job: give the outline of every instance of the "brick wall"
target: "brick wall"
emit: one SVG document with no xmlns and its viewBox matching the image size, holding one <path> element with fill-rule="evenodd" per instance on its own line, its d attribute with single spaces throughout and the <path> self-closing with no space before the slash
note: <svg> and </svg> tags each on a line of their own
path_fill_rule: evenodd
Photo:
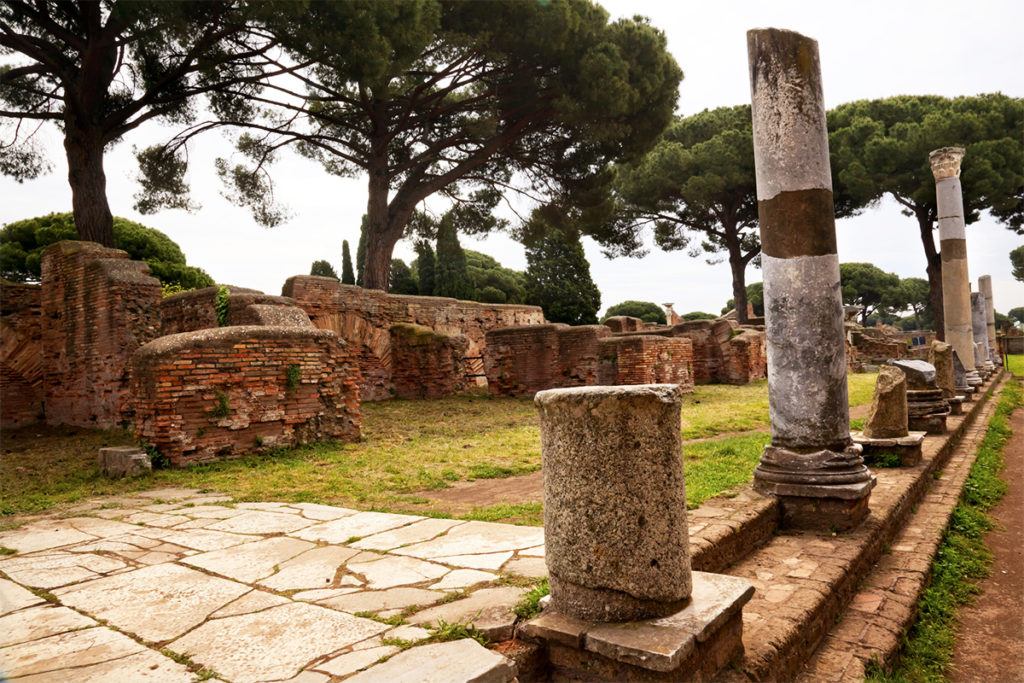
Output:
<svg viewBox="0 0 1024 683">
<path fill-rule="evenodd" d="M 468 343 L 464 335 L 451 335 L 437 332 L 428 327 L 405 323 L 398 323 L 390 327 L 393 390 L 395 398 L 410 399 L 433 399 L 460 393 L 466 386 L 466 363 L 464 359 Z"/>
<path fill-rule="evenodd" d="M 857 350 L 859 359 L 863 361 L 876 363 L 894 359 L 906 358 L 908 350 L 906 342 L 899 338 L 880 335 L 876 329 L 855 329 L 850 332 L 850 341 Z"/>
<path fill-rule="evenodd" d="M 614 357 L 615 375 L 614 385 L 632 385 L 656 383 L 678 384 L 684 393 L 692 393 L 694 385 L 692 377 L 692 345 L 689 339 L 681 337 L 666 337 L 658 335 L 631 335 L 610 337 L 601 340 L 602 356 L 610 362 Z"/>
<path fill-rule="evenodd" d="M 331 331 L 297 327 L 234 326 L 188 332 L 162 337 L 138 349 L 132 357 L 131 399 L 127 412 L 138 436 L 169 457 L 174 466 L 235 456 L 247 452 L 263 452 L 271 448 L 326 440 L 357 441 L 361 433 L 358 394 L 358 369 L 345 344 Z"/>
<path fill-rule="evenodd" d="M 629 335 L 611 336 L 611 331 L 603 325 L 569 326 L 549 324 L 496 329 L 487 333 L 485 365 L 487 370 L 488 388 L 490 394 L 528 396 L 545 389 L 579 386 L 656 383 L 677 383 L 687 392 L 693 391 L 692 369 L 692 345 L 689 339 L 655 335 Z"/>
<path fill-rule="evenodd" d="M 62 241 L 47 247 L 42 256 L 42 348 L 43 352 L 46 419 L 48 423 L 105 428 L 119 425 L 128 390 L 128 371 L 132 352 L 159 334 L 159 305 L 163 293 L 159 281 L 149 276 L 146 263 L 129 260 L 126 252 L 87 242 Z"/>
<path fill-rule="evenodd" d="M 331 278 L 304 275 L 289 278 L 283 288 L 283 295 L 291 298 L 308 314 L 315 327 L 334 330 L 344 339 L 356 345 L 362 377 L 361 400 L 383 400 L 392 395 L 392 357 L 390 327 L 396 323 L 409 323 L 428 327 L 439 333 L 465 336 L 467 343 L 466 356 L 483 356 L 486 331 L 514 325 L 533 325 L 545 323 L 540 307 L 516 305 L 484 304 L 439 297 L 426 297 L 388 294 L 341 283 Z M 467 365 L 471 373 L 483 373 L 483 362 L 475 359 Z"/>
<path fill-rule="evenodd" d="M 0 428 L 8 429 L 36 423 L 44 419 L 43 364 L 41 342 L 41 286 L 15 283 L 0 279 Z"/>
<path fill-rule="evenodd" d="M 220 286 L 214 286 L 181 293 L 164 298 L 160 303 L 161 334 L 166 335 L 219 327 L 216 312 L 216 301 Z M 266 324 L 258 320 L 259 316 L 247 309 L 251 306 L 295 307 L 295 301 L 284 297 L 266 295 L 256 290 L 229 285 L 227 325 Z"/>
<path fill-rule="evenodd" d="M 641 332 L 645 329 L 643 320 L 639 318 L 628 316 L 613 316 L 605 319 L 603 323 L 614 333 Z"/>
<path fill-rule="evenodd" d="M 766 340 L 763 331 L 741 328 L 738 334 L 732 336 L 724 345 L 723 362 L 720 374 L 722 383 L 737 385 L 747 384 L 754 381 L 766 379 L 767 372 Z"/>
</svg>

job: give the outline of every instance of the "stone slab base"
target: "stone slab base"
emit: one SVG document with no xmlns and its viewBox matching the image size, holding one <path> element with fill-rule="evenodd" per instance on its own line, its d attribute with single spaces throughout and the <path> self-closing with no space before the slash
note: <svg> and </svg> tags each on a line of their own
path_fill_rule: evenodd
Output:
<svg viewBox="0 0 1024 683">
<path fill-rule="evenodd" d="M 152 468 L 151 460 L 147 452 L 141 448 L 130 446 L 118 446 L 116 447 L 107 447 L 99 449 L 97 462 L 100 473 L 109 478 L 119 478 L 129 476 L 135 476 L 151 472 Z"/>
<path fill-rule="evenodd" d="M 908 467 L 916 465 L 922 460 L 922 448 L 925 432 L 912 432 L 903 437 L 885 438 L 869 438 L 864 436 L 862 432 L 852 432 L 851 436 L 854 442 L 861 445 L 866 462 L 870 464 L 873 456 L 885 453 L 894 453 L 900 456 L 900 467 Z"/>
<path fill-rule="evenodd" d="M 946 419 L 948 414 L 942 413 L 908 418 L 908 428 L 912 431 L 921 431 L 931 435 L 942 435 L 947 432 Z"/>
<path fill-rule="evenodd" d="M 946 399 L 950 409 L 950 415 L 963 415 L 963 403 L 967 400 L 962 396 L 956 396 L 951 398 Z"/>
<path fill-rule="evenodd" d="M 544 645 L 553 680 L 619 681 L 706 681 L 742 654 L 742 607 L 753 595 L 753 587 L 745 579 L 693 571 L 693 589 L 690 605 L 669 617 L 632 622 L 606 623 L 584 621 L 562 614 L 549 605 L 540 615 L 520 626 L 520 635 Z"/>
<path fill-rule="evenodd" d="M 845 531 L 856 527 L 869 513 L 869 495 L 858 499 L 814 498 L 799 496 L 778 496 L 782 514 L 782 526 L 791 529 L 826 531 Z"/>
</svg>

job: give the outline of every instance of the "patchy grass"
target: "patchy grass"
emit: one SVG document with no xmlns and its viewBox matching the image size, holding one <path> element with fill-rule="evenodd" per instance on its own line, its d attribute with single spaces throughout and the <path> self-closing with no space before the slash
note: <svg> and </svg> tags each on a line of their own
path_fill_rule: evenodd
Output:
<svg viewBox="0 0 1024 683">
<path fill-rule="evenodd" d="M 984 533 L 992 528 L 992 523 L 986 513 L 1005 494 L 1006 484 L 998 475 L 1003 466 L 1002 451 L 1011 434 L 1007 419 L 1014 408 L 1024 405 L 1024 390 L 1019 383 L 1010 381 L 1005 387 L 977 456 L 932 565 L 932 581 L 918 602 L 919 614 L 899 654 L 899 666 L 889 673 L 876 665 L 868 673 L 868 680 L 883 683 L 939 683 L 948 680 L 946 672 L 952 659 L 956 642 L 956 619 L 958 606 L 969 604 L 979 590 L 976 581 L 987 576 L 991 562 L 991 555 L 984 542 Z"/>
<path fill-rule="evenodd" d="M 539 600 L 550 593 L 549 579 L 544 578 L 529 590 L 513 610 L 515 614 L 523 619 L 529 619 L 540 613 L 541 609 L 539 604 Z"/>
<path fill-rule="evenodd" d="M 1024 377 L 1024 354 L 1006 355 L 1006 368 L 1017 377 Z"/>
<path fill-rule="evenodd" d="M 763 380 L 742 386 L 722 385 L 698 385 L 693 394 L 683 395 L 682 434 L 684 440 L 707 438 L 726 433 L 767 429 L 769 425 L 767 380 Z M 848 392 L 851 407 L 870 403 L 878 373 L 848 374 Z"/>
<path fill-rule="evenodd" d="M 5 431 L 0 465 L 0 516 L 35 512 L 101 495 L 125 494 L 150 488 L 172 486 L 222 492 L 241 500 L 273 500 L 335 504 L 370 509 L 408 510 L 418 502 L 414 492 L 448 487 L 450 482 L 515 476 L 538 470 L 541 464 L 538 415 L 531 399 L 490 397 L 475 395 L 428 401 L 392 401 L 363 404 L 363 440 L 354 444 L 324 444 L 193 466 L 183 470 L 165 469 L 140 478 L 111 481 L 100 476 L 95 462 L 99 447 L 135 443 L 128 432 L 41 427 Z M 693 505 L 747 480 L 767 439 L 767 433 L 735 435 L 736 431 L 765 431 L 768 427 L 767 383 L 759 382 L 748 386 L 704 385 L 683 399 L 683 439 L 726 437 L 705 443 L 685 443 L 688 498 Z M 464 518 L 535 525 L 542 523 L 539 504 L 491 506 L 474 511 Z M 870 401 L 875 375 L 850 375 L 851 405 Z"/>
</svg>

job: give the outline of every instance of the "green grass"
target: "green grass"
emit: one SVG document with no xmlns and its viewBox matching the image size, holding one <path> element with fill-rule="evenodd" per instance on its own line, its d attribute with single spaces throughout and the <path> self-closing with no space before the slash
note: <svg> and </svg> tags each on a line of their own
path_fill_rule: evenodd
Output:
<svg viewBox="0 0 1024 683">
<path fill-rule="evenodd" d="M 529 619 L 540 613 L 541 609 L 539 603 L 540 599 L 550 593 L 549 579 L 544 578 L 527 592 L 522 599 L 515 607 L 513 611 L 518 616 L 524 619 Z"/>
<path fill-rule="evenodd" d="M 890 672 L 875 665 L 868 673 L 868 680 L 883 683 L 939 683 L 948 680 L 946 673 L 953 656 L 956 643 L 956 619 L 958 607 L 969 603 L 979 591 L 976 581 L 988 575 L 992 557 L 984 542 L 984 533 L 992 528 L 992 523 L 986 513 L 1004 494 L 1007 484 L 998 476 L 1003 466 L 1002 451 L 1011 434 L 1007 419 L 1014 408 L 1024 405 L 1024 390 L 1018 382 L 1007 382 L 960 498 L 960 502 L 954 510 L 932 566 L 932 581 L 918 602 L 919 614 L 899 654 L 899 665 Z"/>
<path fill-rule="evenodd" d="M 1024 354 L 1018 354 L 1014 355 L 1006 355 L 1006 368 L 1017 377 L 1024 377 Z"/>
<path fill-rule="evenodd" d="M 272 500 L 321 503 L 445 516 L 429 507 L 430 501 L 418 492 L 448 487 L 451 482 L 515 476 L 539 470 L 541 463 L 539 423 L 532 399 L 464 396 L 428 401 L 392 401 L 363 404 L 363 439 L 355 444 L 323 444 L 189 467 L 181 470 L 163 469 L 144 477 L 115 481 L 101 477 L 94 462 L 99 447 L 134 443 L 128 432 L 40 427 L 4 433 L 4 457 L 0 459 L 0 528 L 9 523 L 2 516 L 36 512 L 96 496 L 124 494 L 151 488 L 173 486 L 221 492 L 241 500 Z M 699 385 L 694 394 L 683 397 L 682 432 L 684 440 L 715 439 L 685 444 L 688 498 L 692 506 L 748 479 L 768 435 L 767 383 L 762 381 L 747 386 Z M 512 503 L 473 509 L 465 518 L 535 525 L 542 523 L 540 505 Z M 851 406 L 871 401 L 875 375 L 849 375 Z"/>
</svg>

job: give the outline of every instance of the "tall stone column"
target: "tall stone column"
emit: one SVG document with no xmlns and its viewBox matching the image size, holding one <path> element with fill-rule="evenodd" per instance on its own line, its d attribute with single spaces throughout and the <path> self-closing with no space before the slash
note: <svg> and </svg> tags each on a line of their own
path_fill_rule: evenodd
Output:
<svg viewBox="0 0 1024 683">
<path fill-rule="evenodd" d="M 776 29 L 756 29 L 747 32 L 752 101 L 752 117 L 764 287 L 771 437 L 753 477 L 756 490 L 780 498 L 784 524 L 795 527 L 845 529 L 856 525 L 868 512 L 868 499 L 875 482 L 850 436 L 843 317 L 827 134 L 817 42 L 794 32 Z"/>
<path fill-rule="evenodd" d="M 942 270 L 943 305 L 945 341 L 951 344 L 965 370 L 968 385 L 976 386 L 982 383 L 975 366 L 974 343 L 971 314 L 970 289 L 966 249 L 966 237 L 961 185 L 959 178 L 964 149 L 956 147 L 946 147 L 932 151 L 929 156 L 933 174 L 936 180 L 936 189 Z"/>
<path fill-rule="evenodd" d="M 979 290 L 985 298 L 986 308 L 986 317 L 988 340 L 988 356 L 990 361 L 995 365 L 1001 365 L 1001 360 L 997 351 L 996 344 L 996 330 L 994 313 L 995 313 L 991 275 L 984 275 L 979 278 L 978 284 Z"/>
<path fill-rule="evenodd" d="M 972 315 L 972 331 L 975 342 L 975 355 L 976 369 L 987 377 L 994 370 L 994 366 L 989 358 L 987 320 L 985 298 L 981 292 L 973 292 L 970 294 Z"/>
</svg>

